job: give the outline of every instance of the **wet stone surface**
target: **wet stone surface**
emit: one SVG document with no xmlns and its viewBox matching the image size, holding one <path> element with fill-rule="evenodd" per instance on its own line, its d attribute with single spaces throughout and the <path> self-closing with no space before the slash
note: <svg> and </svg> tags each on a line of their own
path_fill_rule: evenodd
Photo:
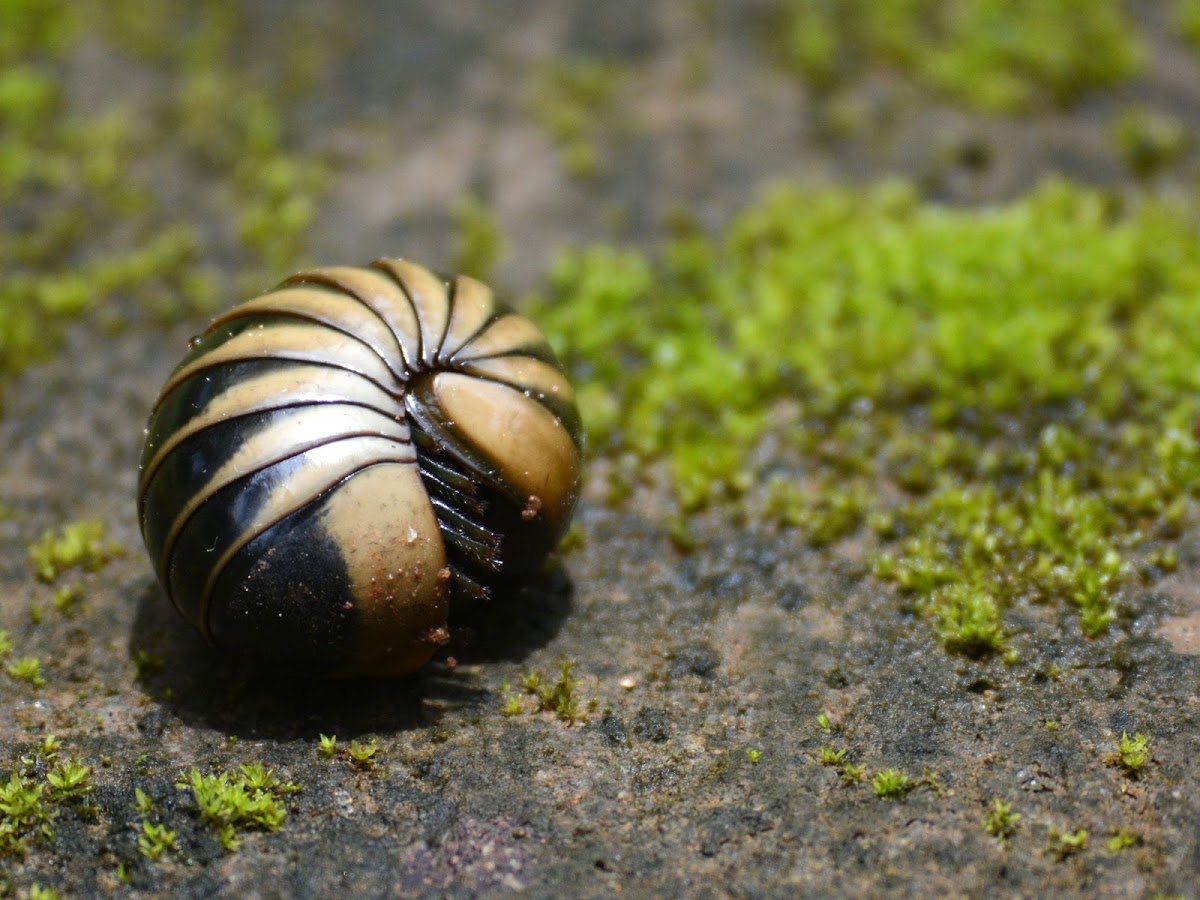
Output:
<svg viewBox="0 0 1200 900">
<path fill-rule="evenodd" d="M 1132 588 L 1123 608 L 1135 611 L 1098 639 L 1083 638 L 1067 610 L 1034 606 L 1023 613 L 1050 672 L 948 653 L 894 592 L 870 576 L 853 539 L 814 549 L 793 531 L 732 520 L 719 508 L 696 513 L 687 550 L 670 534 L 668 493 L 655 482 L 612 504 L 599 466 L 586 481 L 573 543 L 530 588 L 455 622 L 449 649 L 419 675 L 399 682 L 282 680 L 215 655 L 171 610 L 143 552 L 133 503 L 143 424 L 159 388 L 203 318 L 163 326 L 118 302 L 115 315 L 134 324 L 109 334 L 86 322 L 70 328 L 64 349 L 5 384 L 0 446 L 0 622 L 20 655 L 40 659 L 44 686 L 0 677 L 0 775 L 15 773 L 49 734 L 91 770 L 90 807 L 62 804 L 50 840 L 31 835 L 26 853 L 0 858 L 0 881 L 24 898 L 35 883 L 69 896 L 470 896 L 525 891 L 532 896 L 1200 896 L 1200 537 L 1193 509 L 1174 573 Z M 447 266 L 454 235 L 447 210 L 461 193 L 477 191 L 494 211 L 506 243 L 495 280 L 518 294 L 536 286 L 555 249 L 599 239 L 654 245 L 665 213 L 684 206 L 707 228 L 719 228 L 765 179 L 788 177 L 864 181 L 898 173 L 924 181 L 934 198 L 969 204 L 1015 196 L 1053 170 L 1107 185 L 1125 177 L 1103 142 L 1105 107 L 1136 91 L 1200 125 L 1200 67 L 1172 44 L 1134 85 L 1115 89 L 1076 110 L 1011 120 L 987 119 L 927 100 L 853 138 L 822 140 L 819 115 L 802 85 L 775 69 L 759 44 L 768 4 L 610 3 L 480 2 L 337 6 L 336 60 L 288 118 L 298 144 L 341 160 L 314 228 L 313 259 L 355 264 L 389 252 Z M 603 162 L 596 178 L 570 179 L 554 144 L 528 113 L 533 73 L 547 60 L 595 54 L 627 65 L 634 87 L 598 130 Z M 256 762 L 302 788 L 281 799 L 287 814 L 277 831 L 243 830 L 232 854 L 176 781 L 182 771 L 231 772 Z M 44 530 L 75 519 L 98 519 L 126 552 L 94 573 L 70 573 L 83 598 L 74 616 L 60 615 L 31 573 L 25 550 Z M 520 689 L 531 671 L 552 683 L 568 660 L 581 704 L 576 723 L 563 722 Z M 152 861 L 138 850 L 140 788 L 179 847 Z M 1133 778 L 1108 762 L 1122 732 L 1151 734 L 1151 761 Z M 930 143 L 985 140 L 989 165 L 941 165 Z M 1007 842 L 984 831 L 984 816 L 998 798 L 1022 816 Z M 903 770 L 911 787 L 893 799 L 876 797 L 870 779 L 885 768 Z M 706 52 L 711 73 L 699 88 L 682 75 L 689 46 Z M 858 784 L 821 758 L 822 747 L 841 749 L 866 778 Z M 860 88 L 866 104 L 897 90 L 881 76 Z M 1088 831 L 1087 850 L 1062 852 L 1057 834 Z M 280 4 L 262 3 L 250 25 L 266 35 Z M 348 747 L 374 739 L 375 758 L 356 764 Z M 1122 830 L 1137 836 L 1131 847 L 1109 852 L 1104 842 Z M 318 752 L 321 735 L 337 735 L 333 759 Z M 153 71 L 123 73 L 137 84 Z"/>
</svg>

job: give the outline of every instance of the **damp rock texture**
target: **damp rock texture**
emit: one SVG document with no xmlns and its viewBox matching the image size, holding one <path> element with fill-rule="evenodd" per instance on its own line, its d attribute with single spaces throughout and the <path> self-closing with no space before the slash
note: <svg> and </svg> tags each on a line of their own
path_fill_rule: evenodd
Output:
<svg viewBox="0 0 1200 900">
<path fill-rule="evenodd" d="M 200 4 L 0 2 L 0 475 L 0 891 L 20 896 L 612 896 L 1200 896 L 1200 462 L 1193 425 L 1200 413 L 1200 250 L 1193 136 L 1200 127 L 1200 13 L 1188 2 L 989 4 L 770 0 L 549 0 Z M 362 264 L 385 254 L 483 277 L 545 326 L 576 380 L 588 440 L 582 500 L 562 548 L 530 587 L 453 616 L 447 645 L 427 668 L 404 681 L 287 680 L 217 654 L 171 610 L 142 547 L 134 498 L 144 425 L 161 384 L 213 312 L 270 287 L 304 264 Z"/>
</svg>

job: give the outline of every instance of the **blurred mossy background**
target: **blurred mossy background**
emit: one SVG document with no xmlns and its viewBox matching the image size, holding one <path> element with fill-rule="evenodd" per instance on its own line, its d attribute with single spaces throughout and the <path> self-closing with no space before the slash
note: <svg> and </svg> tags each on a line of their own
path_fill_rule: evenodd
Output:
<svg viewBox="0 0 1200 900">
<path fill-rule="evenodd" d="M 68 380 L 63 339 L 84 332 L 88 349 L 169 344 L 217 309 L 261 291 L 307 263 L 360 263 L 386 252 L 491 279 L 545 328 L 578 387 L 590 459 L 583 513 L 564 551 L 582 621 L 612 627 L 602 641 L 569 633 L 549 649 L 595 679 L 613 771 L 671 761 L 688 788 L 660 800 L 658 774 L 632 789 L 646 804 L 677 803 L 700 821 L 713 783 L 773 778 L 771 864 L 736 842 L 759 826 L 742 816 L 721 840 L 685 833 L 680 846 L 743 847 L 719 884 L 731 891 L 779 884 L 795 844 L 825 849 L 837 868 L 861 831 L 892 847 L 907 833 L 862 805 L 869 793 L 831 744 L 820 753 L 846 784 L 824 781 L 809 713 L 844 699 L 837 723 L 858 757 L 886 763 L 893 727 L 845 698 L 901 690 L 888 651 L 857 657 L 867 639 L 945 677 L 946 704 L 1017 695 L 1017 737 L 950 732 L 941 762 L 952 786 L 935 839 L 964 849 L 941 886 L 968 893 L 1001 883 L 995 856 L 1014 846 L 1015 891 L 1053 879 L 1065 891 L 1114 879 L 1126 896 L 1190 890 L 1199 846 L 1127 781 L 1113 794 L 1097 742 L 1138 726 L 1123 710 L 1195 677 L 1179 660 L 1198 652 L 1177 629 L 1131 663 L 1159 627 L 1197 613 L 1161 586 L 1196 571 L 1200 319 L 1200 3 L 1195 0 L 681 0 L 674 2 L 227 3 L 222 0 L 0 0 L 0 421 L 25 432 L 3 403 L 48 372 Z M 137 529 L 84 488 L 0 495 L 11 597 L 2 622 L 24 664 L 10 689 L 25 700 L 36 677 L 67 693 L 60 708 L 95 712 L 69 685 L 103 683 L 128 704 L 165 704 L 161 654 L 143 650 L 119 677 L 94 662 L 56 663 L 68 613 L 42 624 L 42 606 L 76 611 L 80 596 L 108 589 L 118 638 L 147 569 L 136 552 L 110 565 L 115 583 L 41 596 L 25 549 L 53 547 L 64 517 L 104 518 L 135 547 Z M 125 850 L 96 849 L 126 825 L 111 808 L 133 805 L 128 760 L 139 756 L 136 732 L 113 752 L 119 780 L 90 837 L 73 836 L 105 874 L 74 881 L 36 852 L 8 888 L 26 892 L 35 871 L 82 891 L 117 890 L 128 862 L 149 892 L 189 883 L 181 865 L 161 871 Z M 646 646 L 664 647 L 644 678 L 679 720 L 720 658 L 733 661 L 711 718 L 670 729 L 658 707 L 631 711 L 613 659 L 639 660 Z M 1057 807 L 1024 804 L 1026 841 L 999 809 L 1006 783 L 976 764 L 976 742 L 1007 765 L 1055 769 Z M 492 660 L 463 716 L 499 747 L 524 723 L 505 679 L 517 680 L 515 662 Z M 810 600 L 835 635 L 822 682 L 796 675 L 795 646 L 812 639 L 793 612 Z M 651 561 L 609 558 L 619 534 L 634 534 L 684 587 L 654 599 Z M 1158 721 L 1161 732 L 1185 736 L 1164 753 L 1175 783 L 1188 783 L 1195 722 Z M 1137 856 L 1088 851 L 1068 822 L 1128 834 Z M 748 751 L 746 709 L 784 707 L 799 695 L 806 719 L 762 726 Z M 147 404 L 175 354 L 165 347 L 125 388 Z M 885 855 L 856 885 L 906 884 L 918 867 Z M 1061 716 L 1043 700 L 1050 691 L 1089 723 L 1050 746 Z M 298 783 L 311 746 L 269 746 Z M 792 792 L 822 797 L 833 823 L 805 821 Z M 723 755 L 704 769 L 686 739 L 703 731 Z M 126 415 L 128 455 L 135 458 L 145 404 Z M 747 597 L 748 571 L 769 556 L 773 575 Z M 643 864 L 664 890 L 683 890 L 659 862 Z M 603 612 L 631 595 L 653 615 Z M 1074 800 L 1069 786 L 1087 779 L 1102 801 Z M 540 890 L 578 876 L 550 866 Z M 826 888 L 819 866 L 790 883 Z M 53 433 L 55 411 L 21 413 Z M 1099 689 L 1073 670 L 1112 674 Z M 246 722 L 208 711 L 231 734 Z M 772 633 L 742 642 L 735 624 Z M 788 774 L 762 774 L 790 751 Z M 203 729 L 175 722 L 184 745 Z M 483 766 L 464 744 L 462 769 Z"/>
</svg>

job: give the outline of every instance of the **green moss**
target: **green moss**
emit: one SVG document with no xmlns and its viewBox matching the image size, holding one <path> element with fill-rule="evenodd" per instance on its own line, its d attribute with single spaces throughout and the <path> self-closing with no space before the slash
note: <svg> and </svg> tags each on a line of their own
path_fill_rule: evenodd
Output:
<svg viewBox="0 0 1200 900">
<path fill-rule="evenodd" d="M 455 202 L 451 210 L 457 237 L 454 260 L 454 270 L 486 282 L 490 280 L 493 269 L 502 252 L 502 243 L 500 229 L 491 212 L 476 196 L 464 195 Z"/>
<path fill-rule="evenodd" d="M 1048 836 L 1047 852 L 1060 861 L 1068 857 L 1079 853 L 1087 848 L 1088 838 L 1088 832 L 1082 827 L 1073 832 L 1064 832 L 1057 829 L 1050 829 Z"/>
<path fill-rule="evenodd" d="M 875 796 L 884 799 L 896 799 L 902 796 L 914 787 L 912 781 L 904 772 L 894 769 L 886 769 L 877 773 L 872 780 L 872 788 Z"/>
<path fill-rule="evenodd" d="M 379 747 L 377 739 L 373 738 L 366 742 L 362 742 L 353 739 L 348 749 L 348 753 L 354 765 L 362 769 L 369 769 L 374 766 Z"/>
<path fill-rule="evenodd" d="M 1111 853 L 1116 853 L 1142 843 L 1141 837 L 1136 833 L 1126 829 L 1115 829 L 1105 843 L 1106 850 Z"/>
<path fill-rule="evenodd" d="M 73 759 L 69 759 L 62 762 L 47 774 L 47 783 L 50 789 L 51 796 L 58 800 L 78 800 L 91 792 L 92 788 L 89 782 L 91 772 L 90 768 Z"/>
<path fill-rule="evenodd" d="M 116 298 L 134 298 L 153 315 L 167 318 L 211 309 L 219 292 L 233 279 L 202 260 L 216 256 L 236 261 L 241 287 L 257 291 L 299 265 L 305 253 L 307 233 L 329 176 L 325 162 L 292 150 L 277 111 L 284 80 L 262 71 L 265 57 L 236 49 L 244 13 L 220 4 L 196 4 L 184 9 L 171 0 L 64 3 L 47 0 L 4 0 L 0 65 L 0 201 L 20 228 L 0 229 L 0 378 L 51 352 L 69 319 L 98 311 L 107 327 L 118 327 L 129 312 Z M 79 112 L 77 98 L 66 96 L 61 69 L 83 35 L 122 65 L 151 65 L 156 71 L 152 96 L 140 100 L 136 113 L 118 96 L 108 105 Z M 163 172 L 165 165 L 189 172 L 197 189 L 186 198 L 190 208 L 181 216 L 178 199 L 145 173 Z M 189 223 L 199 220 L 234 223 L 231 228 L 201 228 Z M 304 27 L 293 23 L 283 27 L 298 34 Z M 161 34 L 173 34 L 168 53 Z M 306 53 L 306 66 L 323 55 Z"/>
<path fill-rule="evenodd" d="M 246 830 L 277 831 L 287 814 L 281 798 L 285 795 L 300 789 L 297 785 L 280 781 L 272 772 L 257 764 L 242 765 L 237 772 L 224 772 L 214 775 L 205 775 L 193 768 L 189 773 L 182 773 L 177 786 L 190 790 L 201 818 L 216 830 L 222 846 L 229 852 L 235 851 L 240 844 L 238 833 Z"/>
<path fill-rule="evenodd" d="M 1186 125 L 1174 116 L 1148 109 L 1138 108 L 1124 109 L 1112 122 L 1111 133 L 1122 161 L 1134 176 L 1144 179 L 1150 178 L 1181 159 L 1189 145 L 1189 133 Z"/>
<path fill-rule="evenodd" d="M 151 823 L 150 818 L 154 811 L 154 804 L 148 795 L 140 788 L 135 788 L 135 807 L 141 821 L 136 825 L 138 851 L 149 860 L 156 862 L 166 851 L 178 851 L 177 837 L 176 832 L 167 828 L 163 823 Z"/>
<path fill-rule="evenodd" d="M 0 785 L 0 855 L 22 855 L 26 852 L 28 838 L 39 834 L 47 838 L 52 834 L 50 823 L 53 817 L 53 810 L 43 797 L 44 785 L 35 781 L 32 777 L 19 773 L 13 773 L 6 784 Z"/>
<path fill-rule="evenodd" d="M 559 147 L 564 168 L 572 177 L 585 178 L 595 175 L 599 169 L 600 157 L 597 146 L 603 124 L 610 118 L 618 92 L 625 79 L 623 69 L 614 63 L 591 59 L 575 59 L 557 62 L 544 68 L 537 79 L 532 96 L 531 107 L 534 117 Z"/>
<path fill-rule="evenodd" d="M 143 819 L 138 830 L 138 851 L 149 860 L 154 861 L 160 858 L 166 851 L 178 851 L 176 832 L 167 828 L 162 823 L 154 824 Z"/>
<path fill-rule="evenodd" d="M 865 766 L 846 763 L 841 766 L 840 773 L 841 779 L 844 785 L 848 786 L 860 783 L 864 781 L 866 777 Z"/>
<path fill-rule="evenodd" d="M 83 595 L 79 585 L 68 585 L 56 590 L 51 597 L 51 605 L 62 615 L 69 618 L 73 617 L 80 607 Z"/>
<path fill-rule="evenodd" d="M 1006 610 L 1020 602 L 1073 606 L 1082 632 L 1099 636 L 1118 617 L 1121 594 L 1136 574 L 1151 580 L 1171 549 L 1200 481 L 1200 455 L 1190 431 L 1200 387 L 1200 341 L 1191 325 L 1200 291 L 1200 248 L 1189 203 L 1149 199 L 1127 204 L 1104 192 L 1052 181 L 1023 199 L 998 207 L 968 211 L 921 203 L 909 186 L 888 183 L 866 190 L 778 187 L 737 218 L 724 237 L 709 240 L 681 228 L 658 259 L 602 246 L 567 253 L 555 264 L 533 311 L 576 380 L 591 454 L 610 457 L 609 495 L 616 503 L 665 458 L 678 505 L 666 520 L 694 544 L 686 513 L 714 502 L 750 519 L 800 531 L 814 545 L 837 543 L 869 526 L 884 547 L 870 558 L 876 576 L 894 584 L 950 650 L 973 655 L 1010 652 Z M 768 432 L 783 442 L 779 455 L 795 454 L 800 469 L 756 452 Z"/>
<path fill-rule="evenodd" d="M 594 700 L 585 703 L 579 691 L 579 681 L 572 676 L 574 661 L 564 661 L 560 663 L 558 676 L 552 680 L 538 670 L 533 670 L 522 679 L 521 686 L 523 691 L 536 699 L 538 712 L 552 712 L 558 720 L 570 725 L 586 721 L 588 713 L 594 711 L 596 704 Z"/>
<path fill-rule="evenodd" d="M 1107 759 L 1108 764 L 1119 767 L 1125 775 L 1131 778 L 1136 778 L 1151 759 L 1149 747 L 1149 735 L 1138 733 L 1131 737 L 1123 731 L 1120 738 L 1114 745 L 1113 752 Z"/>
<path fill-rule="evenodd" d="M 77 568 L 94 571 L 100 568 L 109 560 L 122 552 L 120 546 L 105 539 L 106 528 L 102 522 L 89 520 L 69 523 L 56 531 L 48 530 L 33 544 L 28 549 L 28 556 L 39 579 L 45 582 L 53 582 L 66 570 Z"/>
<path fill-rule="evenodd" d="M 23 856 L 28 852 L 31 840 L 50 842 L 54 839 L 53 821 L 66 809 L 74 809 L 79 816 L 94 814 L 94 809 L 86 804 L 86 798 L 91 793 L 90 768 L 74 759 L 57 760 L 61 744 L 54 735 L 49 735 L 33 751 L 20 757 L 20 769 L 11 774 L 6 783 L 0 783 L 0 856 Z"/>
<path fill-rule="evenodd" d="M 818 90 L 828 91 L 882 63 L 904 73 L 917 83 L 989 112 L 1013 112 L 1048 103 L 1068 104 L 1087 91 L 1125 81 L 1140 69 L 1142 52 L 1135 29 L 1118 0 L 879 0 L 868 4 L 848 0 L 782 0 L 779 24 L 772 36 L 785 62 Z"/>
<path fill-rule="evenodd" d="M 843 759 L 847 752 L 846 748 L 835 748 L 826 744 L 819 749 L 818 758 L 821 765 L 837 767 L 842 765 Z"/>
<path fill-rule="evenodd" d="M 1022 817 L 1020 813 L 1013 812 L 1011 803 L 1005 803 L 996 797 L 992 806 L 984 816 L 983 829 L 1001 841 L 1011 838 L 1016 832 L 1017 824 Z"/>
<path fill-rule="evenodd" d="M 1172 7 L 1172 18 L 1176 29 L 1182 37 L 1196 47 L 1200 49 L 1200 2 L 1196 0 L 1173 0 Z"/>
<path fill-rule="evenodd" d="M 24 657 L 15 660 L 6 667 L 7 674 L 15 681 L 23 681 L 35 688 L 43 687 L 46 681 L 41 673 L 41 661 L 35 657 Z"/>
<path fill-rule="evenodd" d="M 337 748 L 337 742 L 336 735 L 327 736 L 322 733 L 319 737 L 318 752 L 324 759 L 331 759 L 335 756 Z"/>
</svg>

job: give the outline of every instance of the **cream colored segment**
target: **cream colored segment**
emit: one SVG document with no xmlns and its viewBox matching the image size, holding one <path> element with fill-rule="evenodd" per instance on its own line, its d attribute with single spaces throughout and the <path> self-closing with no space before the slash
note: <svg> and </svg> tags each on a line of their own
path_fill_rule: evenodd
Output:
<svg viewBox="0 0 1200 900">
<path fill-rule="evenodd" d="M 545 344 L 545 337 L 536 326 L 526 318 L 514 314 L 504 316 L 496 320 L 477 336 L 469 341 L 453 354 L 452 361 L 457 362 L 504 354 L 541 347 Z"/>
<path fill-rule="evenodd" d="M 161 561 L 164 571 L 180 532 L 195 511 L 216 493 L 239 479 L 289 458 L 327 443 L 359 436 L 384 437 L 407 447 L 408 461 L 415 461 L 416 457 L 408 425 L 379 412 L 347 404 L 323 404 L 297 409 L 241 440 L 236 451 L 189 500 L 176 517 L 164 541 Z"/>
<path fill-rule="evenodd" d="M 445 362 L 466 342 L 476 335 L 486 324 L 495 311 L 496 307 L 493 293 L 489 287 L 476 279 L 461 275 L 457 276 L 446 335 L 438 354 L 439 362 Z"/>
<path fill-rule="evenodd" d="M 561 526 L 569 515 L 576 494 L 579 468 L 578 452 L 568 433 L 559 420 L 543 406 L 518 391 L 501 384 L 458 373 L 439 373 L 433 380 L 433 390 L 440 409 L 482 457 L 492 462 L 519 496 L 541 512 L 553 526 Z"/>
<path fill-rule="evenodd" d="M 468 361 L 461 366 L 462 371 L 501 381 L 519 390 L 532 394 L 535 398 L 540 396 L 553 397 L 565 403 L 573 404 L 575 400 L 574 391 L 563 373 L 554 366 L 532 357 L 522 356 L 501 356 Z"/>
<path fill-rule="evenodd" d="M 354 336 L 374 349 L 383 359 L 398 380 L 405 378 L 405 358 L 398 339 L 389 326 L 374 309 L 355 297 L 330 289 L 298 286 L 280 289 L 240 304 L 216 319 L 209 330 L 219 327 L 239 318 L 254 316 L 285 315 L 312 320 L 340 330 Z"/>
<path fill-rule="evenodd" d="M 368 268 L 340 266 L 331 266 L 302 273 L 287 280 L 285 284 L 309 281 L 334 285 L 352 295 L 383 318 L 402 347 L 406 369 L 410 371 L 419 367 L 420 355 L 421 325 L 416 311 L 401 287 L 385 275 Z"/>
<path fill-rule="evenodd" d="M 315 324 L 288 323 L 253 326 L 173 372 L 164 388 L 164 394 L 202 370 L 252 360 L 273 359 L 326 365 L 354 372 L 386 388 L 395 383 L 393 375 L 378 355 L 361 342 L 337 330 Z"/>
<path fill-rule="evenodd" d="M 164 459 L 178 445 L 200 431 L 232 418 L 292 406 L 346 402 L 370 407 L 402 417 L 404 412 L 393 396 L 373 383 L 352 373 L 320 366 L 297 365 L 242 380 L 222 391 L 168 438 L 155 452 L 142 475 L 138 492 L 142 494 Z"/>
<path fill-rule="evenodd" d="M 305 465 L 297 470 L 289 481 L 278 485 L 259 509 L 255 510 L 254 518 L 243 525 L 241 533 L 212 567 L 204 588 L 198 621 L 208 623 L 208 610 L 214 585 L 228 563 L 244 546 L 268 528 L 309 503 L 350 475 L 368 465 L 389 462 L 410 464 L 411 448 L 386 438 L 354 437 L 321 445 L 306 452 Z"/>
<path fill-rule="evenodd" d="M 348 675 L 356 671 L 398 675 L 413 671 L 428 660 L 442 642 L 448 609 L 447 559 L 437 520 L 416 466 L 379 465 L 361 471 L 345 481 L 330 498 L 322 511 L 321 524 L 335 547 L 339 548 L 350 577 L 358 623 L 359 645 Z"/>
<path fill-rule="evenodd" d="M 446 334 L 449 316 L 449 305 L 447 287 L 444 281 L 425 268 L 402 259 L 381 259 L 374 264 L 391 272 L 402 284 L 416 312 L 420 323 L 422 344 L 421 358 L 425 367 L 432 367 L 437 363 L 438 353 Z"/>
</svg>

